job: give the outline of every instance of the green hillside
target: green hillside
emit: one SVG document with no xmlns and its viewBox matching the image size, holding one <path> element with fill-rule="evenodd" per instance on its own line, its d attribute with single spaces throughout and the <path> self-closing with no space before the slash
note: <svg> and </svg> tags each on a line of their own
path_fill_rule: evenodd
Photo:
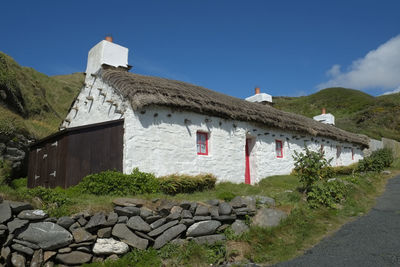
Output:
<svg viewBox="0 0 400 267">
<path fill-rule="evenodd" d="M 391 138 L 400 141 L 400 93 L 383 96 L 375 97 L 357 90 L 342 88 L 327 88 L 309 96 L 295 97 L 275 97 L 274 100 L 276 108 L 310 117 L 321 114 L 321 110 L 324 106 L 328 113 L 332 113 L 335 117 L 336 126 L 352 132 L 365 134 L 373 138 L 379 139 L 383 137 Z"/>
<path fill-rule="evenodd" d="M 28 134 L 36 138 L 41 138 L 51 133 L 56 131 L 61 121 L 65 116 L 72 101 L 83 85 L 84 77 L 83 73 L 78 73 L 67 75 L 50 77 L 31 68 L 18 65 L 13 59 L 0 51 L 0 135 L 12 135 L 16 133 L 23 133 Z"/>
</svg>

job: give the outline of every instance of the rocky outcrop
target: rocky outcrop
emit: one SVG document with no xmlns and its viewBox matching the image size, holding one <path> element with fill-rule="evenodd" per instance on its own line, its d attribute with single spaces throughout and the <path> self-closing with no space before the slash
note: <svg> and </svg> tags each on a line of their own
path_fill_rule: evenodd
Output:
<svg viewBox="0 0 400 267">
<path fill-rule="evenodd" d="M 0 160 L 8 163 L 11 169 L 10 178 L 24 177 L 27 175 L 28 159 L 27 155 L 28 153 L 28 148 L 29 144 L 35 141 L 28 138 L 21 134 L 11 135 L 6 135 L 0 132 Z"/>
<path fill-rule="evenodd" d="M 263 202 L 267 206 L 272 206 L 272 200 L 268 198 L 259 201 L 258 195 L 253 197 L 237 197 L 230 202 L 211 200 L 205 203 L 184 201 L 180 203 L 163 200 L 155 201 L 146 207 L 146 201 L 137 199 L 114 199 L 114 211 L 107 214 L 101 212 L 91 215 L 86 212 L 58 218 L 49 218 L 43 210 L 34 210 L 29 204 L 4 200 L 0 205 L 0 242 L 1 248 L 0 265 L 31 266 L 77 265 L 117 258 L 133 249 L 161 248 L 170 242 L 176 244 L 182 244 L 190 240 L 200 244 L 213 244 L 217 242 L 222 242 L 226 239 L 224 232 L 229 226 L 235 234 L 239 235 L 249 230 L 244 220 L 257 213 L 253 221 L 256 225 L 276 225 L 286 214 L 280 211 L 266 208 L 257 209 L 256 204 Z"/>
</svg>

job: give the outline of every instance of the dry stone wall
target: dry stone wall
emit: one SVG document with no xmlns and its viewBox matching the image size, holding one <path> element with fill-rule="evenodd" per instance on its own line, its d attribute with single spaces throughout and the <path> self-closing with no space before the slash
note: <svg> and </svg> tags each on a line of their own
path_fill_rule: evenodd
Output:
<svg viewBox="0 0 400 267">
<path fill-rule="evenodd" d="M 133 249 L 161 248 L 170 242 L 177 244 L 181 244 L 190 240 L 202 244 L 211 244 L 225 240 L 224 230 L 229 227 L 237 234 L 247 231 L 248 227 L 244 221 L 246 217 L 256 215 L 256 218 L 261 216 L 262 220 L 254 220 L 263 223 L 269 219 L 275 226 L 286 214 L 278 210 L 279 219 L 273 218 L 268 218 L 268 214 L 276 214 L 264 206 L 274 206 L 274 199 L 262 196 L 235 197 L 231 202 L 224 202 L 217 200 L 210 200 L 205 203 L 184 201 L 178 202 L 156 199 L 152 201 L 146 201 L 139 199 L 122 198 L 114 200 L 115 207 L 113 211 L 108 213 L 99 212 L 92 215 L 84 212 L 69 216 L 58 218 L 51 218 L 42 210 L 35 210 L 29 203 L 15 202 L 4 200 L 0 205 L 0 243 L 1 247 L 0 264 L 7 266 L 53 266 L 57 264 L 71 266 L 117 258 Z M 255 203 L 265 207 L 258 210 Z"/>
</svg>

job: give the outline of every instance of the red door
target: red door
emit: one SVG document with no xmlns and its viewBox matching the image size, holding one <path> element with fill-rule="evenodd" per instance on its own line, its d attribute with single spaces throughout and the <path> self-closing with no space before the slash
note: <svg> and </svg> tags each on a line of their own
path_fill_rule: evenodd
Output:
<svg viewBox="0 0 400 267">
<path fill-rule="evenodd" d="M 250 153 L 249 149 L 250 139 L 246 139 L 245 152 L 245 184 L 250 184 Z"/>
</svg>

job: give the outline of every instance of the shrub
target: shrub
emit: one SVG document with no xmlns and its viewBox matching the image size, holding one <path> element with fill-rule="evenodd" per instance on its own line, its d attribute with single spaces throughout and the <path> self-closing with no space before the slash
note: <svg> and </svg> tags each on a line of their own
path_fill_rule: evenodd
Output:
<svg viewBox="0 0 400 267">
<path fill-rule="evenodd" d="M 230 201 L 237 196 L 233 193 L 228 191 L 223 191 L 225 192 L 221 192 L 217 193 L 217 198 L 220 199 L 221 199 L 228 202 L 229 201 Z"/>
<path fill-rule="evenodd" d="M 370 171 L 374 172 L 378 172 L 382 171 L 385 167 L 390 167 L 394 160 L 393 154 L 392 150 L 388 148 L 383 148 L 385 149 L 380 149 L 375 151 L 371 153 L 371 155 L 359 161 L 357 171 L 362 172 Z"/>
<path fill-rule="evenodd" d="M 299 153 L 294 151 L 295 155 L 293 157 L 295 161 L 294 165 L 295 165 L 294 171 L 305 191 L 308 192 L 311 188 L 314 183 L 321 180 L 325 180 L 333 176 L 333 171 L 331 166 L 330 168 L 330 163 L 332 159 L 328 160 L 324 158 L 324 153 L 320 151 L 316 152 L 312 151 L 305 147 L 305 153 L 301 152 Z"/>
<path fill-rule="evenodd" d="M 170 194 L 174 195 L 180 193 L 192 193 L 196 191 L 202 191 L 215 188 L 216 178 L 211 174 L 204 174 L 195 176 L 174 174 L 172 175 L 166 176 L 159 178 L 160 188 L 163 193 Z"/>
<path fill-rule="evenodd" d="M 11 179 L 12 168 L 11 167 L 10 162 L 4 160 L 0 160 L 0 185 L 4 185 L 9 184 L 9 183 Z"/>
<path fill-rule="evenodd" d="M 355 163 L 348 166 L 341 166 L 333 167 L 333 171 L 334 175 L 350 175 L 354 174 L 357 170 L 358 169 L 358 165 L 359 164 Z"/>
<path fill-rule="evenodd" d="M 132 173 L 129 175 L 114 171 L 106 171 L 95 174 L 92 174 L 85 177 L 83 179 L 76 187 L 78 189 L 82 192 L 98 195 L 131 195 L 147 193 L 154 193 L 159 192 L 159 182 L 155 176 L 150 173 L 140 172 L 138 168 L 135 168 Z"/>
<path fill-rule="evenodd" d="M 345 184 L 340 180 L 334 180 L 329 182 L 325 181 L 320 181 L 312 185 L 311 190 L 307 194 L 307 201 L 310 206 L 314 208 L 321 205 L 332 208 L 335 208 L 337 203 L 339 203 L 345 198 L 347 190 Z"/>
<path fill-rule="evenodd" d="M 11 181 L 11 187 L 15 189 L 27 188 L 27 178 L 17 178 L 19 179 L 15 179 Z"/>
</svg>

